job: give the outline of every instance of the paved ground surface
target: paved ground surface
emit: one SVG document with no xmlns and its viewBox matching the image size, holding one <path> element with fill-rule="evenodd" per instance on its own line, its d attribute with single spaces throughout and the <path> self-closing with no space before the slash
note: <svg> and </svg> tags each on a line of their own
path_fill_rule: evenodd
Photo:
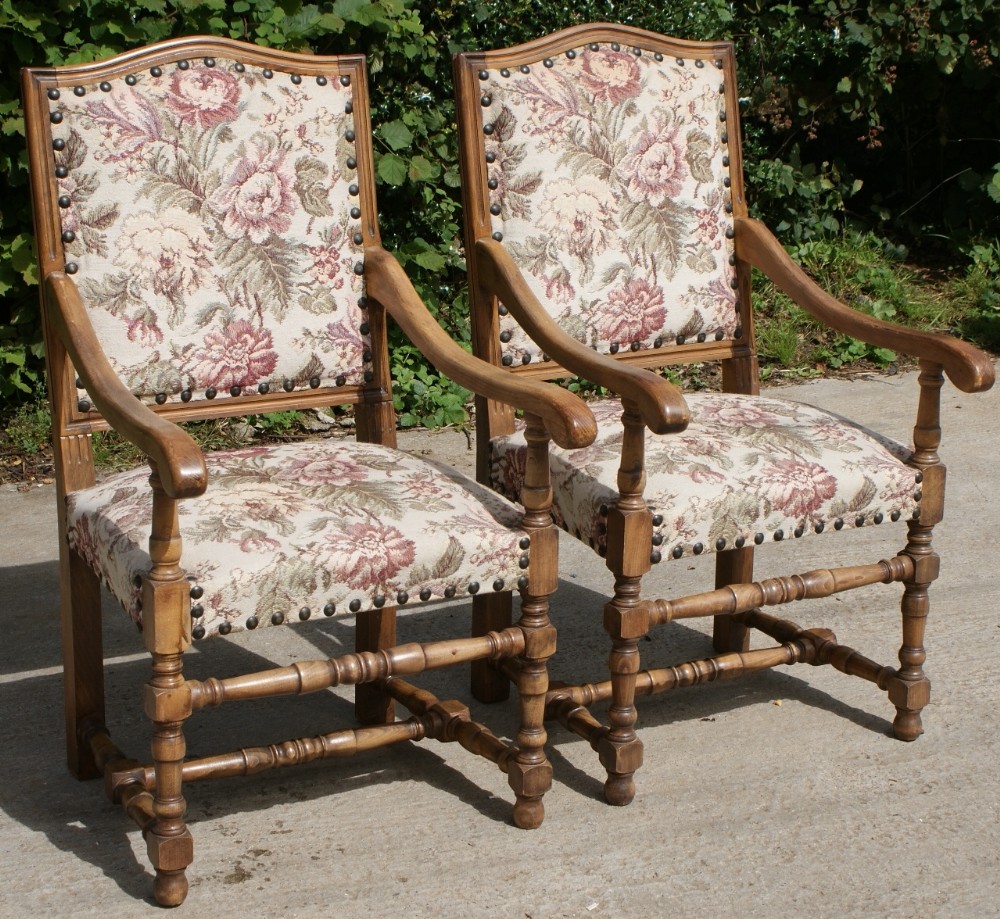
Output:
<svg viewBox="0 0 1000 919">
<path fill-rule="evenodd" d="M 948 386 L 943 396 L 945 461 L 950 465 L 948 517 L 936 530 L 943 574 L 933 589 L 927 665 L 934 687 L 922 739 L 907 745 L 888 737 L 892 708 L 875 687 L 824 668 L 797 667 L 646 700 L 639 711 L 646 756 L 633 805 L 614 809 L 599 801 L 603 773 L 589 747 L 557 726 L 549 735 L 556 780 L 541 829 L 523 833 L 509 823 L 511 795 L 501 772 L 461 750 L 430 743 L 400 747 L 347 761 L 188 787 L 189 815 L 197 847 L 189 897 L 177 913 L 190 916 L 491 917 L 980 917 L 1000 915 L 1000 789 L 998 785 L 1000 632 L 997 581 L 999 391 L 969 397 Z M 94 783 L 77 784 L 62 765 L 54 489 L 47 485 L 27 492 L 0 491 L 0 696 L 5 728 L 0 753 L 0 915 L 138 917 L 155 912 L 142 839 Z M 562 579 L 553 614 L 561 633 L 556 678 L 603 678 L 607 647 L 600 624 L 600 606 L 611 579 L 589 550 L 564 540 Z M 352 716 L 347 695 L 330 693 L 197 715 L 189 733 L 191 751 L 329 730 Z M 792 610 L 802 624 L 831 626 L 842 640 L 889 664 L 896 659 L 899 588 L 877 586 Z M 900 439 L 908 439 L 916 393 L 914 374 L 863 381 L 824 381 L 782 388 L 781 394 L 842 411 Z M 106 622 L 110 716 L 118 743 L 141 756 L 147 740 L 136 701 L 148 667 L 129 622 L 109 604 Z M 902 547 L 902 529 L 886 525 L 771 546 L 759 552 L 758 575 L 803 571 L 831 561 L 864 562 Z M 269 630 L 268 655 L 277 662 L 333 654 L 352 645 L 349 621 L 326 621 L 311 629 Z M 688 621 L 658 631 L 642 648 L 649 664 L 708 652 L 705 627 Z M 712 561 L 661 564 L 647 580 L 648 594 L 664 595 L 711 586 Z M 458 634 L 469 609 L 457 605 L 403 617 L 402 634 Z M 190 655 L 194 672 L 211 656 L 221 669 L 245 667 L 263 651 L 241 640 L 212 643 Z M 472 457 L 461 434 L 423 435 L 404 438 L 404 446 L 471 466 Z M 434 674 L 430 686 L 446 697 L 465 696 L 464 673 Z M 500 733 L 512 730 L 510 704 L 474 709 Z"/>
</svg>

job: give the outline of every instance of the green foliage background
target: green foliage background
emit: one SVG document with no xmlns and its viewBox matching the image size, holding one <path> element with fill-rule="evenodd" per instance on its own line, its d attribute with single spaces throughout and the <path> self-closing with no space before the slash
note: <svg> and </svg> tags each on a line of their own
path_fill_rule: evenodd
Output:
<svg viewBox="0 0 1000 919">
<path fill-rule="evenodd" d="M 997 252 L 1000 221 L 1000 6 L 989 0 L 923 0 L 919 2 L 808 0 L 778 4 L 756 0 L 586 0 L 574 3 L 519 0 L 202 0 L 0 0 L 0 390 L 0 410 L 37 392 L 41 377 L 41 349 L 19 85 L 20 66 L 86 62 L 171 36 L 200 33 L 230 36 L 280 48 L 328 53 L 364 52 L 369 58 L 382 230 L 386 245 L 400 256 L 430 308 L 459 341 L 468 338 L 450 57 L 457 50 L 514 45 L 574 23 L 601 20 L 623 22 L 678 37 L 734 39 L 738 48 L 749 198 L 754 211 L 791 241 L 802 242 L 838 231 L 847 218 L 907 240 L 937 239 L 953 253 Z M 402 350 L 398 368 L 416 397 L 399 405 L 412 423 L 424 418 L 419 403 L 439 382 L 412 351 Z M 461 411 L 461 398 L 430 399 L 429 418 L 446 423 Z"/>
</svg>

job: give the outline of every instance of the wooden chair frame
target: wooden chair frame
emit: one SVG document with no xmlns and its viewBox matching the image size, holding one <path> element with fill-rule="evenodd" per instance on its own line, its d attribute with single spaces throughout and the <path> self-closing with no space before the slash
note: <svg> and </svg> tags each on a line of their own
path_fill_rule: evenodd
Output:
<svg viewBox="0 0 1000 919">
<path fill-rule="evenodd" d="M 940 427 L 939 396 L 944 374 L 963 392 L 985 391 L 994 383 L 993 363 L 976 348 L 950 337 L 906 329 L 855 311 L 824 292 L 796 265 L 764 225 L 748 216 L 742 178 L 734 49 L 731 43 L 681 41 L 619 24 L 579 25 L 509 49 L 457 54 L 453 60 L 457 93 L 474 353 L 500 367 L 498 308 L 508 310 L 544 353 L 544 361 L 507 367 L 512 376 L 540 379 L 577 375 L 620 396 L 624 434 L 616 505 L 607 512 L 607 565 L 615 579 L 614 595 L 603 609 L 603 624 L 611 640 L 610 679 L 594 684 L 551 687 L 546 712 L 592 744 L 608 773 L 604 796 L 613 804 L 629 804 L 635 792 L 633 775 L 642 762 L 642 745 L 635 732 L 636 696 L 722 679 L 793 662 L 822 663 L 877 684 L 897 710 L 892 732 L 902 740 L 914 740 L 922 731 L 920 712 L 929 699 L 929 681 L 923 670 L 929 584 L 937 577 L 940 562 L 931 545 L 933 528 L 943 515 L 945 468 L 939 459 Z M 565 54 L 570 58 L 595 42 L 618 43 L 624 49 L 720 68 L 727 118 L 722 141 L 727 146 L 732 182 L 729 196 L 740 320 L 735 336 L 722 340 L 677 341 L 647 349 L 600 355 L 562 332 L 536 297 L 501 240 L 492 235 L 484 125 L 488 104 L 480 83 L 498 70 L 502 76 Z M 642 576 L 651 569 L 650 542 L 653 526 L 644 496 L 646 428 L 657 438 L 683 432 L 691 416 L 681 390 L 647 370 L 664 366 L 720 361 L 724 392 L 756 395 L 760 391 L 751 305 L 751 269 L 758 269 L 816 320 L 844 334 L 919 359 L 920 390 L 911 463 L 923 477 L 919 519 L 910 521 L 905 548 L 893 557 L 870 564 L 833 568 L 753 582 L 753 545 L 717 552 L 715 590 L 674 599 L 647 599 L 641 592 Z M 762 607 L 821 597 L 870 584 L 902 582 L 902 638 L 898 667 L 884 666 L 839 643 L 829 629 L 808 629 L 762 612 Z M 713 616 L 716 656 L 660 669 L 640 670 L 639 640 L 655 625 L 700 616 Z M 490 482 L 490 440 L 514 431 L 514 413 L 492 399 L 477 400 L 478 477 Z M 771 636 L 778 644 L 767 649 L 749 650 L 750 628 Z M 507 610 L 496 607 L 477 627 L 483 631 L 509 621 Z M 610 701 L 609 724 L 601 724 L 587 709 L 598 701 Z"/>
<path fill-rule="evenodd" d="M 426 310 L 397 262 L 381 246 L 377 226 L 365 67 L 362 56 L 321 57 L 279 52 L 218 38 L 196 37 L 168 41 L 85 66 L 25 69 L 23 83 L 38 248 L 58 496 L 67 755 L 70 771 L 80 779 L 103 776 L 107 793 L 142 828 L 156 876 L 153 890 L 160 904 L 177 905 L 187 893 L 186 867 L 193 861 L 192 839 L 184 819 L 183 782 L 245 774 L 322 758 L 347 756 L 401 741 L 427 737 L 457 742 L 506 771 L 516 797 L 514 821 L 525 828 L 537 826 L 543 817 L 542 796 L 551 783 L 542 713 L 548 685 L 546 663 L 556 644 L 546 600 L 557 583 L 557 535 L 551 523 L 547 452 L 550 436 L 567 446 L 587 444 L 594 436 L 593 416 L 577 397 L 536 381 L 517 379 L 469 355 L 447 337 Z M 105 355 L 66 259 L 58 214 L 50 100 L 74 88 L 216 56 L 302 78 L 352 81 L 371 358 L 364 384 L 332 387 L 293 386 L 288 392 L 245 393 L 194 403 L 145 404 L 122 384 Z M 525 411 L 532 438 L 523 526 L 531 533 L 532 563 L 522 588 L 522 616 L 516 626 L 464 638 L 396 646 L 395 607 L 358 613 L 355 653 L 221 679 L 185 680 L 182 660 L 192 641 L 191 599 L 184 573 L 178 502 L 196 499 L 210 487 L 201 449 L 176 422 L 340 404 L 354 405 L 358 439 L 395 447 L 395 428 L 386 334 L 389 314 L 427 357 L 462 386 Z M 153 527 L 149 550 L 154 565 L 142 582 L 143 640 L 152 658 L 152 674 L 142 704 L 152 724 L 152 763 L 134 761 L 114 745 L 105 722 L 100 584 L 96 575 L 67 542 L 66 496 L 95 483 L 92 434 L 112 427 L 149 457 Z M 314 691 L 337 685 L 356 685 L 358 719 L 367 726 L 191 760 L 186 758 L 183 722 L 198 710 L 234 701 Z M 521 726 L 513 743 L 505 743 L 474 721 L 462 703 L 442 701 L 406 682 L 410 675 L 451 664 L 509 657 L 519 676 Z M 405 720 L 394 720 L 393 701 L 402 702 L 413 714 Z M 77 379 L 85 386 L 93 404 L 78 404 Z"/>
</svg>

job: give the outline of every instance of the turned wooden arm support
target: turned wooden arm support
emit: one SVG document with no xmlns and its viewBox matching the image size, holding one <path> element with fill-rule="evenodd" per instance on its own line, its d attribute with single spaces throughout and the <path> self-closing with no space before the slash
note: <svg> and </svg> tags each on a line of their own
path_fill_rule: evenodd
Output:
<svg viewBox="0 0 1000 919">
<path fill-rule="evenodd" d="M 122 383 L 110 365 L 87 314 L 79 292 L 73 281 L 62 272 L 53 272 L 45 278 L 47 318 L 53 330 L 58 334 L 91 398 L 109 424 L 122 436 L 138 447 L 156 465 L 165 493 L 172 498 L 186 498 L 202 494 L 207 486 L 207 474 L 202 451 L 191 437 L 177 425 L 158 415 L 137 399 Z"/>
<path fill-rule="evenodd" d="M 572 373 L 604 387 L 631 401 L 637 406 L 645 424 L 654 432 L 661 434 L 684 430 L 690 418 L 689 409 L 679 389 L 668 381 L 647 370 L 629 366 L 598 353 L 569 336 L 549 316 L 527 284 L 522 274 L 502 245 L 493 240 L 481 239 L 476 242 L 476 255 L 479 271 L 479 283 L 488 294 L 497 296 L 537 345 L 548 355 Z"/>
<path fill-rule="evenodd" d="M 403 269 L 390 253 L 378 246 L 368 246 L 365 250 L 366 294 L 385 308 L 409 338 L 438 370 L 473 392 L 514 406 L 541 418 L 554 441 L 561 447 L 573 449 L 590 445 L 596 437 L 596 424 L 592 412 L 581 399 L 557 386 L 534 380 L 520 379 L 469 354 L 448 336 L 427 310 Z"/>
<path fill-rule="evenodd" d="M 988 356 L 972 345 L 947 335 L 922 332 L 883 321 L 848 307 L 824 291 L 797 266 L 771 232 L 761 222 L 748 218 L 736 218 L 735 243 L 737 257 L 762 271 L 776 286 L 812 315 L 832 328 L 873 345 L 892 349 L 942 366 L 951 381 L 963 392 L 987 391 L 993 385 L 995 374 L 994 365 Z"/>
</svg>

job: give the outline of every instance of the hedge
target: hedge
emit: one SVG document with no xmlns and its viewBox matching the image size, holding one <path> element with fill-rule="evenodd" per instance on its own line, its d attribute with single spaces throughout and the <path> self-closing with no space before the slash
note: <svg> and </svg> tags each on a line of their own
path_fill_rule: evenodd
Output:
<svg viewBox="0 0 1000 919">
<path fill-rule="evenodd" d="M 613 20 L 680 37 L 734 39 L 740 64 L 748 191 L 752 209 L 791 240 L 835 232 L 847 218 L 912 239 L 935 238 L 959 250 L 1000 234 L 1000 10 L 989 0 L 926 0 L 919 2 L 816 0 L 775 4 L 761 0 L 616 0 L 584 0 L 571 4 L 533 0 L 336 0 L 309 4 L 294 0 L 64 0 L 41 3 L 0 0 L 0 168 L 5 186 L 0 205 L 0 409 L 34 395 L 41 381 L 41 348 L 18 73 L 20 66 L 86 62 L 171 36 L 200 33 L 228 36 L 280 48 L 328 53 L 363 51 L 369 57 L 382 230 L 386 243 L 400 256 L 432 310 L 457 339 L 467 338 L 454 111 L 451 96 L 450 56 L 460 49 L 508 46 L 581 21 Z M 403 350 L 398 369 L 419 378 L 419 356 Z"/>
</svg>

